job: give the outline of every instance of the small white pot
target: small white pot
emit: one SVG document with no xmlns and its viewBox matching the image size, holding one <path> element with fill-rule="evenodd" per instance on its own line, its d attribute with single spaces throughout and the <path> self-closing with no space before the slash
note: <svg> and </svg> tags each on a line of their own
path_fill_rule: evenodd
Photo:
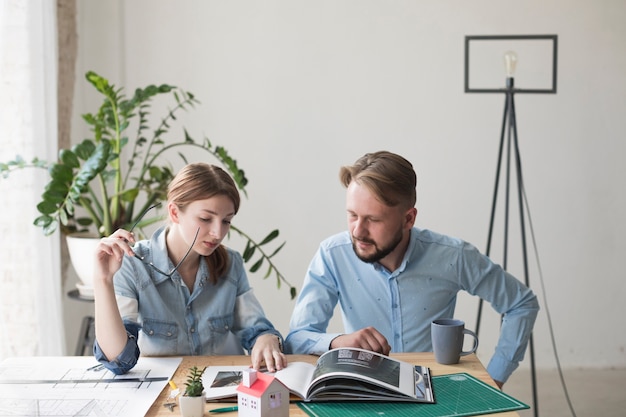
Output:
<svg viewBox="0 0 626 417">
<path fill-rule="evenodd" d="M 93 288 L 93 281 L 95 256 L 94 255 L 96 246 L 99 244 L 100 238 L 88 233 L 74 233 L 76 234 L 66 235 L 66 241 L 68 246 L 68 250 L 73 267 L 82 283 L 85 288 L 89 289 Z"/>
<path fill-rule="evenodd" d="M 180 411 L 182 417 L 202 417 L 204 414 L 205 406 L 206 402 L 204 393 L 199 397 L 191 397 L 183 395 L 179 397 Z"/>
</svg>

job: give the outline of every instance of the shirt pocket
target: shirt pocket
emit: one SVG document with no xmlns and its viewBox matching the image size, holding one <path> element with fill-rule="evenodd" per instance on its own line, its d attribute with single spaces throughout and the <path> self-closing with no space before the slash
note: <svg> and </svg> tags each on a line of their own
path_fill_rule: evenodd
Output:
<svg viewBox="0 0 626 417">
<path fill-rule="evenodd" d="M 165 341 L 171 341 L 176 342 L 178 335 L 178 325 L 174 322 L 166 322 L 158 320 L 151 319 L 145 318 L 143 322 L 142 330 L 145 336 L 152 338 L 161 339 Z"/>
<path fill-rule="evenodd" d="M 228 315 L 217 317 L 212 317 L 207 320 L 207 326 L 210 332 L 216 334 L 225 334 L 231 331 L 233 323 L 233 314 L 228 314 Z"/>
</svg>

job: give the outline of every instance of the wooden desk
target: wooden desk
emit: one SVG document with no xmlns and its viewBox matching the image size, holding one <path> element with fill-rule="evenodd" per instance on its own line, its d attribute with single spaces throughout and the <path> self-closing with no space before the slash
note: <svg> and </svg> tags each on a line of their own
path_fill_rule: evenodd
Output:
<svg viewBox="0 0 626 417">
<path fill-rule="evenodd" d="M 389 355 L 400 360 L 429 367 L 433 376 L 464 372 L 468 373 L 492 386 L 497 387 L 482 364 L 474 354 L 462 357 L 460 363 L 455 365 L 442 365 L 437 363 L 432 352 L 422 352 L 418 353 L 397 353 Z M 202 367 L 209 366 L 248 365 L 251 361 L 248 356 L 241 355 L 237 356 L 191 356 L 185 357 L 172 378 L 177 385 L 183 391 L 188 369 L 194 366 Z M 171 417 L 180 415 L 179 406 L 175 407 L 173 412 L 163 405 L 167 402 L 170 390 L 168 385 L 161 393 L 146 415 L 148 417 Z M 288 360 L 292 362 L 299 361 L 315 363 L 319 357 L 310 355 L 288 355 Z M 290 416 L 308 417 L 308 415 L 295 404 L 290 404 Z M 207 412 L 212 409 L 237 404 L 207 403 L 205 416 L 212 416 Z M 520 416 L 515 412 L 505 412 L 507 413 L 490 414 L 491 416 L 506 417 Z M 218 416 L 228 417 L 237 415 L 237 411 L 233 412 L 213 415 Z"/>
</svg>

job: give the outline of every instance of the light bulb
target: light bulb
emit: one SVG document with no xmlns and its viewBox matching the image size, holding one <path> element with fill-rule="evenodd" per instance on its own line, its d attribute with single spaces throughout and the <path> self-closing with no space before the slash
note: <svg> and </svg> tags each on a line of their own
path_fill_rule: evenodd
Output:
<svg viewBox="0 0 626 417">
<path fill-rule="evenodd" d="M 513 51 L 507 51 L 504 55 L 504 59 L 506 74 L 507 77 L 512 78 L 515 72 L 517 61 L 517 54 Z"/>
</svg>

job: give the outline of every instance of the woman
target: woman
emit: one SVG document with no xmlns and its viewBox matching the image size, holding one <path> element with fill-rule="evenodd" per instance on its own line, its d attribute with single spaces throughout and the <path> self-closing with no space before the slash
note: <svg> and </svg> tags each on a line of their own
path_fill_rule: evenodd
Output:
<svg viewBox="0 0 626 417">
<path fill-rule="evenodd" d="M 135 365 L 140 354 L 149 356 L 226 354 L 230 332 L 236 335 L 240 343 L 250 354 L 253 368 L 258 369 L 264 364 L 270 372 L 286 367 L 286 358 L 282 352 L 282 336 L 267 319 L 248 282 L 241 256 L 236 252 L 221 245 L 240 204 L 240 196 L 232 178 L 222 168 L 202 163 L 186 165 L 168 185 L 167 203 L 168 225 L 157 230 L 150 239 L 136 242 L 132 231 L 118 230 L 109 237 L 101 240 L 96 250 L 96 264 L 94 281 L 96 342 L 94 348 L 95 358 L 116 374 L 126 373 Z"/>
</svg>

